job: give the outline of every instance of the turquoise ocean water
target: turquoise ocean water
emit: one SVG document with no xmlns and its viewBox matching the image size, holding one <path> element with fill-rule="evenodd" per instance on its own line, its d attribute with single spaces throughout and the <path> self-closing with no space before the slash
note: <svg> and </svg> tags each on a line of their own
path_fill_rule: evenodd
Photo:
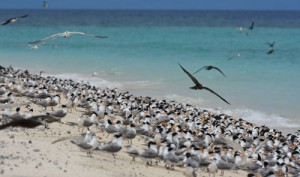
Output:
<svg viewBox="0 0 300 177">
<path fill-rule="evenodd" d="M 0 10 L 0 22 L 14 16 L 29 14 L 27 18 L 21 19 L 16 23 L 5 26 L 0 26 L 0 57 L 1 65 L 6 66 L 11 65 L 18 68 L 28 69 L 32 72 L 44 71 L 48 74 L 63 78 L 71 78 L 75 80 L 84 80 L 98 86 L 112 88 L 117 87 L 123 91 L 129 91 L 135 95 L 150 96 L 161 99 L 174 99 L 179 102 L 188 103 L 200 108 L 210 108 L 263 125 L 285 128 L 299 128 L 300 124 L 299 114 L 300 102 L 300 96 L 298 92 L 300 87 L 300 40 L 300 12 L 265 11 L 150 11 L 100 10 L 96 11 L 76 10 Z M 205 65 L 213 65 L 218 67 L 227 75 L 227 79 L 215 70 L 198 72 L 195 76 L 202 84 L 214 90 L 232 104 L 228 105 L 212 94 L 206 91 L 195 91 L 188 88 L 194 84 L 179 67 L 178 62 L 189 71 L 193 72 Z M 37 50 L 32 50 L 26 42 L 34 41 L 50 35 L 65 31 L 80 31 L 92 34 L 110 36 L 105 39 L 96 39 L 85 36 L 76 35 L 66 39 L 58 38 L 48 42 Z M 248 27 L 252 21 L 256 22 L 254 29 L 248 32 L 248 36 L 243 32 L 238 31 L 239 26 Z M 275 41 L 275 52 L 271 55 L 266 54 L 269 46 L 265 43 Z M 226 59 L 238 53 L 240 57 L 228 61 Z"/>
</svg>

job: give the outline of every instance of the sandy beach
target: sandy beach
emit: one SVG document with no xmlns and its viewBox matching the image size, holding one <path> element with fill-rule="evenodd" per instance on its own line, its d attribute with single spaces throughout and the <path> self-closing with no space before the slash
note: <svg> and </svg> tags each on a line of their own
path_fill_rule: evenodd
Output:
<svg viewBox="0 0 300 177">
<path fill-rule="evenodd" d="M 24 176 L 32 177 L 45 176 L 116 176 L 137 176 L 154 177 L 152 176 L 162 177 L 171 175 L 178 177 L 183 176 L 184 167 L 176 167 L 175 170 L 168 170 L 164 168 L 164 163 L 162 162 L 157 166 L 146 166 L 143 160 L 136 158 L 136 162 L 132 162 L 124 147 L 117 155 L 115 160 L 111 154 L 103 152 L 94 151 L 92 158 L 88 157 L 85 152 L 83 152 L 75 145 L 68 140 L 54 144 L 50 144 L 58 138 L 81 134 L 81 130 L 75 127 L 59 123 L 52 123 L 47 130 L 42 126 L 33 129 L 15 128 L 0 131 L 1 137 L 1 174 L 5 176 L 19 177 Z M 76 122 L 82 112 L 74 111 L 66 116 L 62 122 Z M 133 146 L 141 149 L 146 148 L 143 138 L 139 137 L 133 140 Z M 226 171 L 225 176 L 246 176 L 247 172 L 239 170 L 237 174 L 230 171 Z M 23 103 L 29 101 L 24 98 L 18 98 L 15 103 Z M 199 170 L 197 173 L 198 176 L 209 176 L 206 172 Z M 38 115 L 41 108 L 33 104 L 31 105 Z M 107 139 L 105 132 L 102 140 L 107 141 L 113 138 L 111 134 Z M 97 130 L 93 127 L 92 132 Z"/>
<path fill-rule="evenodd" d="M 0 130 L 0 176 L 10 176 L 14 177 L 29 176 L 108 176 L 146 176 L 144 177 L 184 176 L 183 172 L 185 171 L 186 164 L 182 164 L 175 165 L 174 170 L 166 169 L 164 161 L 160 160 L 157 165 L 147 166 L 146 161 L 141 158 L 137 157 L 134 163 L 131 157 L 127 154 L 125 146 L 129 143 L 126 139 L 123 143 L 122 149 L 116 153 L 116 158 L 113 158 L 112 154 L 98 150 L 92 151 L 92 157 L 88 157 L 86 152 L 81 151 L 79 147 L 71 143 L 69 139 L 52 144 L 52 142 L 60 138 L 80 135 L 82 132 L 86 132 L 87 128 L 79 129 L 77 125 L 71 126 L 67 123 L 73 122 L 77 122 L 79 117 L 88 109 L 78 107 L 70 112 L 58 122 L 50 123 L 46 129 L 43 124 L 34 128 L 25 128 L 16 126 L 7 128 Z M 33 115 L 39 115 L 46 112 L 41 107 L 31 101 L 34 99 L 21 96 L 17 92 L 17 86 L 15 91 L 8 85 L 11 84 L 10 79 L 15 78 L 15 83 L 21 83 L 23 77 L 25 72 L 21 71 L 17 74 L 9 74 L 9 72 L 2 72 L 2 78 L 9 78 L 1 83 L 8 87 L 7 92 L 13 92 L 15 96 L 13 100 L 13 104 L 24 104 L 21 108 L 22 115 L 29 111 L 24 105 L 29 105 L 33 111 Z M 108 136 L 107 132 L 100 131 L 99 126 L 91 125 L 90 131 L 96 133 L 101 143 L 111 141 L 114 135 L 112 134 Z M 145 136 L 137 135 L 133 140 L 132 145 L 140 152 L 147 148 L 147 141 Z M 47 90 L 53 95 L 59 94 L 61 97 L 60 103 L 55 106 L 53 111 L 59 110 L 61 106 L 67 104 L 68 101 L 67 92 L 56 92 L 49 88 Z M 232 170 L 225 170 L 225 176 L 237 177 L 246 176 L 249 172 L 239 169 L 236 172 Z M 209 176 L 210 174 L 205 171 L 203 167 L 196 170 L 196 176 Z M 289 166 L 297 167 L 296 163 L 299 155 L 296 153 L 295 157 L 290 156 L 290 159 L 296 159 L 295 162 L 289 161 Z M 125 118 L 116 114 L 110 116 L 114 122 Z M 40 79 L 40 76 L 30 75 L 33 80 L 37 81 L 46 79 Z M 297 145 L 298 141 L 289 144 L 289 147 Z M 7 124 L 2 115 L 2 125 Z M 9 110 L 13 113 L 15 112 L 15 106 Z M 98 94 L 98 103 L 103 102 Z M 221 176 L 221 169 L 216 174 L 216 176 Z M 297 147 L 290 151 L 298 152 Z M 101 124 L 101 117 L 96 120 Z M 213 143 L 208 148 L 214 149 Z M 166 125 L 172 120 L 167 119 Z M 271 133 L 264 136 L 274 136 Z M 274 150 L 281 148 L 274 146 Z M 264 141 L 263 137 L 260 137 L 262 142 Z M 47 111 L 51 112 L 50 106 Z M 24 91 L 27 90 L 23 84 Z M 138 125 L 138 121 L 133 123 Z M 208 131 L 213 134 L 213 130 Z M 1 113 L 4 114 L 4 108 Z"/>
</svg>

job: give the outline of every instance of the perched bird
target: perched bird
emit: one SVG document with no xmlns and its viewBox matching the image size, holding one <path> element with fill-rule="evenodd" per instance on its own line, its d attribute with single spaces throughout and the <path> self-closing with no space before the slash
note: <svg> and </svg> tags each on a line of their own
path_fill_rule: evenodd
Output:
<svg viewBox="0 0 300 177">
<path fill-rule="evenodd" d="M 87 156 L 92 157 L 91 153 L 93 153 L 91 152 L 97 148 L 99 144 L 98 137 L 96 135 L 92 135 L 91 141 L 87 142 L 83 141 L 84 142 L 79 142 L 72 140 L 71 139 L 71 143 L 72 143 L 78 146 L 82 151 L 86 151 L 87 152 Z"/>
<path fill-rule="evenodd" d="M 210 70 L 215 69 L 219 71 L 224 77 L 226 77 L 224 73 L 218 68 L 214 66 L 210 66 L 212 65 L 208 66 L 205 66 L 199 69 L 192 74 L 195 74 L 203 69 Z"/>
<path fill-rule="evenodd" d="M 146 160 L 146 166 L 151 165 L 152 163 L 151 159 L 155 159 L 158 155 L 158 151 L 157 146 L 155 142 L 149 141 L 148 144 L 148 149 L 146 149 L 141 153 L 139 153 L 139 157 L 140 157 L 145 160 Z"/>
<path fill-rule="evenodd" d="M 193 167 L 190 166 L 190 164 L 187 164 L 186 168 L 185 166 L 185 171 L 183 171 L 183 174 L 187 177 L 197 177 L 197 176 Z"/>
<path fill-rule="evenodd" d="M 6 25 L 11 23 L 15 23 L 19 18 L 24 18 L 28 16 L 29 15 L 23 15 L 25 16 L 15 17 L 11 18 L 2 23 L 2 25 Z"/>
<path fill-rule="evenodd" d="M 126 130 L 123 134 L 123 137 L 129 139 L 130 140 L 130 144 L 132 144 L 132 138 L 133 140 L 136 136 L 136 132 L 135 125 L 134 124 L 130 124 L 130 128 Z"/>
<path fill-rule="evenodd" d="M 79 117 L 77 123 L 78 127 L 79 128 L 77 129 L 82 128 L 82 132 L 85 127 L 86 127 L 88 131 L 90 129 L 88 128 L 94 124 L 90 119 L 83 117 Z"/>
<path fill-rule="evenodd" d="M 193 76 L 179 64 L 179 65 L 182 69 L 190 78 L 196 85 L 192 87 L 190 87 L 191 89 L 198 90 L 203 90 L 201 89 L 207 90 L 212 93 L 219 97 L 221 99 L 225 102 L 230 105 L 231 104 L 215 92 L 209 88 L 204 86 L 198 82 L 198 80 Z"/>
<path fill-rule="evenodd" d="M 114 135 L 115 139 L 105 144 L 99 146 L 98 149 L 98 150 L 102 151 L 106 151 L 107 152 L 112 153 L 112 154 L 115 159 L 115 153 L 119 152 L 122 148 L 122 145 L 123 139 L 121 134 Z"/>
<path fill-rule="evenodd" d="M 124 146 L 126 147 L 126 151 L 125 151 L 128 155 L 132 157 L 132 160 L 130 161 L 135 161 L 135 156 L 136 158 L 139 154 L 138 150 L 131 146 L 132 145 L 126 145 L 128 146 Z"/>
<path fill-rule="evenodd" d="M 56 117 L 60 117 L 61 118 L 66 116 L 67 114 L 67 109 L 66 105 L 62 105 L 62 109 L 59 110 L 55 112 L 49 112 L 49 115 Z"/>
<path fill-rule="evenodd" d="M 215 175 L 218 171 L 217 163 L 215 157 L 212 162 L 208 165 L 207 170 L 207 171 L 209 174 L 210 177 L 210 174 L 214 174 L 212 175 L 215 177 Z"/>
</svg>

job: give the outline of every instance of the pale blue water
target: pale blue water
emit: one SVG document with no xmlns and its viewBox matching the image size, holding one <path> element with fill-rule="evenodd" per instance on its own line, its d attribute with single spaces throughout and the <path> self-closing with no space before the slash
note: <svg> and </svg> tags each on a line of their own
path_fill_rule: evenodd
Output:
<svg viewBox="0 0 300 177">
<path fill-rule="evenodd" d="M 224 11 L 81 11 L 30 10 L 0 10 L 0 21 L 15 16 L 29 14 L 28 18 L 20 19 L 17 23 L 0 27 L 0 57 L 1 65 L 7 66 L 12 65 L 19 68 L 27 68 L 33 72 L 44 71 L 49 74 L 55 74 L 59 77 L 88 80 L 93 84 L 103 87 L 117 87 L 123 90 L 128 90 L 137 95 L 150 96 L 158 98 L 171 99 L 204 108 L 217 108 L 221 111 L 260 124 L 264 124 L 276 127 L 299 127 L 300 123 L 298 113 L 300 106 L 300 96 L 298 92 L 300 87 L 300 48 L 299 44 L 300 30 L 300 12 Z M 227 79 L 216 71 L 202 71 L 195 75 L 202 84 L 211 88 L 228 100 L 232 105 L 228 105 L 207 91 L 193 91 L 188 88 L 194 84 L 179 67 L 179 62 L 191 73 L 205 65 L 213 65 L 218 67 L 227 75 Z M 34 41 L 50 35 L 66 31 L 80 31 L 92 34 L 110 36 L 106 39 L 96 39 L 83 36 L 73 36 L 67 39 L 59 38 L 48 42 L 37 50 L 33 50 L 27 46 L 27 42 Z M 241 26 L 247 26 L 255 20 L 255 29 L 249 32 L 249 37 L 236 29 Z M 265 54 L 268 49 L 266 42 L 276 41 L 274 54 L 270 55 Z M 239 52 L 241 57 L 229 61 L 226 59 Z M 94 77 L 90 77 L 93 72 L 99 73 Z"/>
</svg>

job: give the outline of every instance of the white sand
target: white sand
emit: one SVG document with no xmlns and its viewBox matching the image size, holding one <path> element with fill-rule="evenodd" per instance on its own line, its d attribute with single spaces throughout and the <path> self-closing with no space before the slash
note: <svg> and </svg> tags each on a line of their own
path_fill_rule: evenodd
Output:
<svg viewBox="0 0 300 177">
<path fill-rule="evenodd" d="M 131 162 L 132 158 L 125 153 L 124 146 L 121 151 L 117 153 L 116 159 L 110 154 L 98 151 L 93 151 L 93 157 L 87 157 L 86 152 L 81 152 L 79 148 L 68 140 L 54 144 L 50 143 L 59 138 L 72 135 L 78 135 L 81 133 L 76 126 L 74 127 L 65 124 L 57 123 L 53 123 L 49 125 L 49 129 L 45 129 L 42 125 L 33 129 L 13 128 L 12 130 L 8 129 L 0 131 L 0 176 L 8 176 L 19 177 L 24 176 L 29 177 L 56 176 L 112 176 L 121 177 L 119 176 L 158 177 L 173 176 L 171 177 L 183 176 L 184 167 L 175 167 L 175 170 L 168 170 L 164 167 L 164 163 L 160 162 L 158 166 L 157 165 L 146 167 L 145 162 L 139 158 L 136 158 L 136 162 Z M 63 118 L 61 122 L 76 122 L 81 112 L 74 111 Z M 140 150 L 144 148 L 144 140 L 140 137 L 136 137 L 133 142 L 133 146 Z M 248 175 L 246 171 L 239 171 L 235 173 L 231 171 L 226 171 L 224 176 L 240 177 Z M 34 114 L 40 114 L 41 108 L 31 104 L 34 109 Z M 209 176 L 208 173 L 198 170 L 196 176 Z M 28 100 L 25 98 L 18 98 L 17 104 Z M 103 135 L 105 141 L 112 139 L 112 135 L 106 139 L 106 134 Z M 127 144 L 127 141 L 123 141 L 123 146 Z M 95 132 L 97 131 L 94 127 L 91 130 Z M 220 176 L 220 172 L 215 176 Z"/>
</svg>

